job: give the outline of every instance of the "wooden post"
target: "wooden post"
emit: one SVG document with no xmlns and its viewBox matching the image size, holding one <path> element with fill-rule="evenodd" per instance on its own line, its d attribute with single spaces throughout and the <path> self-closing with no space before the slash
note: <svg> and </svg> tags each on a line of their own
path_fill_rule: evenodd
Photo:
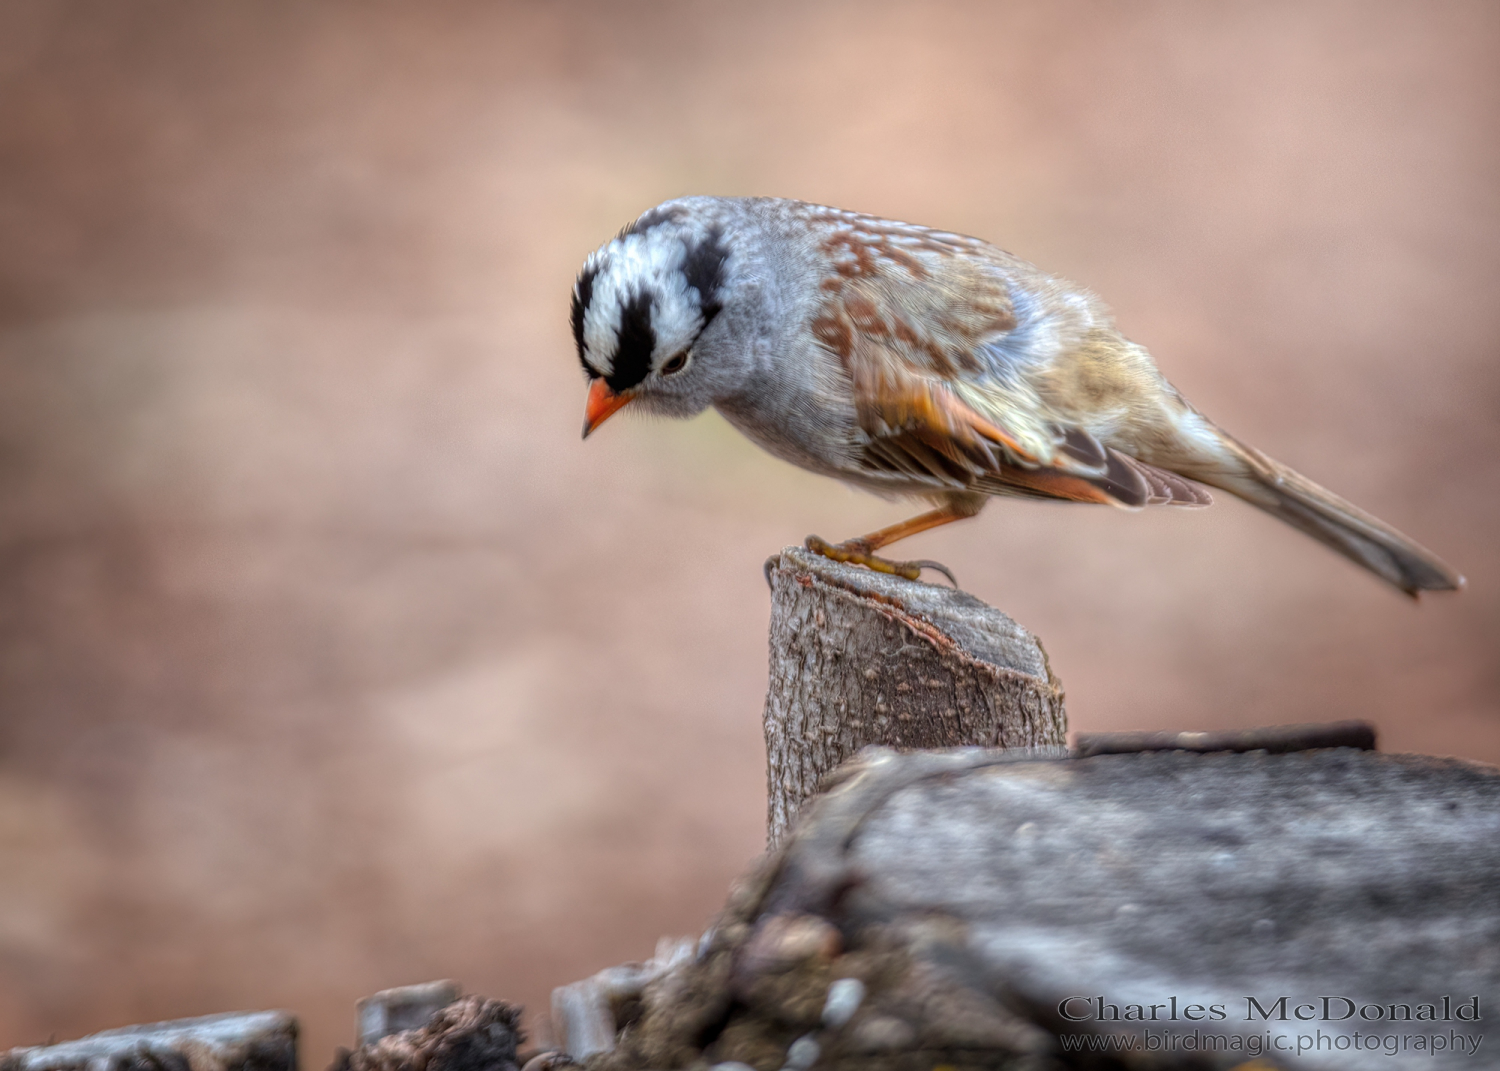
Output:
<svg viewBox="0 0 1500 1071">
<path fill-rule="evenodd" d="M 1067 727 L 1062 683 L 1053 675 L 1040 642 L 1009 617 L 966 593 L 834 562 L 797 547 L 788 547 L 766 563 L 772 590 L 769 685 L 763 718 L 768 758 L 768 842 L 774 848 L 823 777 L 866 745 L 882 745 L 902 750 L 968 746 L 1065 748 Z"/>
</svg>

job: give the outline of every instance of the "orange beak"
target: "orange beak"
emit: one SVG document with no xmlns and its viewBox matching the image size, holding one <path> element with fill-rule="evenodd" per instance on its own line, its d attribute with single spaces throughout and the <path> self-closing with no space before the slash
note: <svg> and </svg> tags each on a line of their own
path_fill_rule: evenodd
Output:
<svg viewBox="0 0 1500 1071">
<path fill-rule="evenodd" d="M 611 389 L 603 378 L 596 378 L 591 383 L 587 397 L 583 438 L 585 439 L 612 415 L 631 401 L 636 396 L 629 392 L 617 394 Z"/>
</svg>

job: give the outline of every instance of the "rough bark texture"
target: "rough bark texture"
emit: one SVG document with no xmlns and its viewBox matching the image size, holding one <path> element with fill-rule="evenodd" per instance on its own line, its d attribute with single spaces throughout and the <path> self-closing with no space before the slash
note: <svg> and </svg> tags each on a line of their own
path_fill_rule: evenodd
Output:
<svg viewBox="0 0 1500 1071">
<path fill-rule="evenodd" d="M 1452 760 L 1335 749 L 1286 754 L 1170 752 L 1040 761 L 976 749 L 903 755 L 873 748 L 843 770 L 837 784 L 812 802 L 783 847 L 737 888 L 697 956 L 648 984 L 638 1017 L 612 1052 L 589 1058 L 589 1071 L 635 1071 L 740 1061 L 760 1071 L 812 1066 L 829 1071 L 927 1071 L 935 1066 L 1060 1071 L 1065 1068 L 1218 1069 L 1461 1069 L 1496 1066 L 1491 1025 L 1500 995 L 1500 769 Z"/>
<path fill-rule="evenodd" d="M 272 1011 L 229 1013 L 125 1027 L 58 1044 L 14 1049 L 0 1057 L 0 1071 L 297 1071 L 297 1021 L 286 1013 Z"/>
<path fill-rule="evenodd" d="M 774 846 L 784 835 L 803 801 L 815 792 L 824 777 L 865 746 L 880 745 L 906 750 L 964 746 L 1063 748 L 1067 730 L 1062 689 L 1038 640 L 1007 616 L 963 592 L 837 563 L 791 546 L 766 563 L 772 590 L 769 683 L 764 718 L 768 763 L 768 841 Z"/>
</svg>

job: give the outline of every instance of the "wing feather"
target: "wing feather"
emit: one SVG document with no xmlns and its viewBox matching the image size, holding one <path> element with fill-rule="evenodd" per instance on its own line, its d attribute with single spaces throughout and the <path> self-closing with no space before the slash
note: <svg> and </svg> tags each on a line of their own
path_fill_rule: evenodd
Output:
<svg viewBox="0 0 1500 1071">
<path fill-rule="evenodd" d="M 1207 505 L 1208 494 L 1191 482 L 1105 446 L 1086 429 L 1052 419 L 1021 369 L 1047 338 L 1063 345 L 1062 324 L 1092 324 L 1093 308 L 1073 300 L 1042 310 L 1035 292 L 1025 295 L 1020 311 L 1005 276 L 1036 269 L 983 243 L 904 224 L 841 213 L 824 248 L 838 271 L 811 326 L 816 338 L 838 358 L 852 386 L 858 425 L 866 437 L 859 463 L 871 475 L 904 478 L 933 491 L 971 488 L 992 493 L 1109 503 L 1131 508 L 1154 504 Z"/>
<path fill-rule="evenodd" d="M 977 480 L 974 487 L 992 494 L 1025 494 L 1087 502 L 1096 502 L 1134 509 L 1150 505 L 1207 506 L 1213 501 L 1207 490 L 1189 480 L 1110 449 L 1106 475 L 1086 478 L 1053 468 L 1028 469 L 1006 466 Z"/>
</svg>

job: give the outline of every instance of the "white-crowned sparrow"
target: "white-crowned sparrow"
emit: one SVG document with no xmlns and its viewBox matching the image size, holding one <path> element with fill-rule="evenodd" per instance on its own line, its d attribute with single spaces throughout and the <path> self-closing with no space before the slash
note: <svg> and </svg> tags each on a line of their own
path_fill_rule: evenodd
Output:
<svg viewBox="0 0 1500 1071">
<path fill-rule="evenodd" d="M 1121 336 L 1097 297 L 978 239 L 791 200 L 687 197 L 650 210 L 587 259 L 574 287 L 571 324 L 589 385 L 584 436 L 625 405 L 686 418 L 712 405 L 747 436 L 781 459 L 884 495 L 926 497 L 937 509 L 836 546 L 810 536 L 807 546 L 830 557 L 916 578 L 921 563 L 888 562 L 873 553 L 898 539 L 978 512 L 992 494 L 1141 507 L 1157 504 L 1201 506 L 1212 501 L 1200 483 L 1227 490 L 1320 540 L 1408 593 L 1459 588 L 1463 579 L 1439 559 L 1389 526 L 1215 427 L 1162 378 L 1145 349 Z"/>
</svg>

